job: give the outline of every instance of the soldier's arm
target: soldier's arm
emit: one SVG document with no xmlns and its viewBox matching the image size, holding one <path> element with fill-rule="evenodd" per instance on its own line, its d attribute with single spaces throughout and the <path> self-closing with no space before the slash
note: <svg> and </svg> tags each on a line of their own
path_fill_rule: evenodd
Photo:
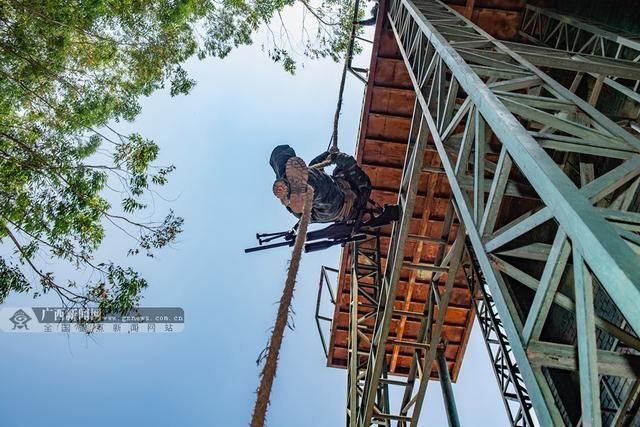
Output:
<svg viewBox="0 0 640 427">
<path fill-rule="evenodd" d="M 326 152 L 322 153 L 313 159 L 309 164 L 309 166 L 312 166 L 319 163 L 324 162 L 330 155 L 330 154 L 327 150 Z"/>
<path fill-rule="evenodd" d="M 338 152 L 334 154 L 333 161 L 338 168 L 346 170 L 358 165 L 355 158 L 347 154 Z"/>
</svg>

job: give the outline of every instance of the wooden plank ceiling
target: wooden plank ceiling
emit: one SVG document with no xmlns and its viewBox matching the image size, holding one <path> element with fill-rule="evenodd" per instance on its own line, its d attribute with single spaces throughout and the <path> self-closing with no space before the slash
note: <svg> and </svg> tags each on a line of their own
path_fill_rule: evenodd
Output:
<svg viewBox="0 0 640 427">
<path fill-rule="evenodd" d="M 519 40 L 518 31 L 522 17 L 522 12 L 526 4 L 526 0 L 447 0 L 447 4 L 493 36 L 503 40 Z"/>
<path fill-rule="evenodd" d="M 388 27 L 379 23 L 376 29 L 368 83 L 365 96 L 356 158 L 372 180 L 372 199 L 381 204 L 393 204 L 397 202 L 415 98 L 411 82 L 392 32 Z M 450 196 L 450 190 L 445 175 L 440 173 L 424 173 L 421 178 L 411 226 L 410 234 L 438 239 L 442 236 L 443 222 Z M 453 382 L 458 378 L 474 315 L 471 295 L 461 274 L 456 280 L 442 336 L 448 343 L 445 352 Z M 524 1 L 515 0 L 458 1 L 448 2 L 461 13 L 465 14 L 492 34 L 503 39 L 512 39 L 516 37 Z M 349 316 L 350 252 L 348 247 L 343 250 L 340 268 L 337 301 L 332 327 L 328 366 L 346 368 L 347 359 L 347 345 Z M 432 272 L 403 269 L 395 300 L 395 309 L 423 313 Z M 390 375 L 407 375 L 414 348 L 389 344 L 386 349 Z M 405 262 L 434 264 L 439 244 L 409 240 L 405 250 Z M 396 316 L 392 320 L 389 338 L 395 339 L 416 339 L 419 328 L 419 320 Z M 440 162 L 431 140 L 425 153 L 424 164 L 438 170 Z M 382 230 L 381 245 L 382 267 L 384 271 L 391 227 Z M 457 229 L 455 223 L 447 244 L 455 240 Z M 442 292 L 446 275 L 438 279 Z M 438 378 L 434 364 L 431 377 Z M 364 344 L 360 350 L 367 352 L 369 348 Z M 374 326 L 371 318 L 369 327 Z"/>
</svg>

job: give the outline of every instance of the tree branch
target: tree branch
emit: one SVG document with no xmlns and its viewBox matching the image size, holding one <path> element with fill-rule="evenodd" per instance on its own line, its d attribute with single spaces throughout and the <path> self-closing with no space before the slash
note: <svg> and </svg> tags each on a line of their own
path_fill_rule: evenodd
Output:
<svg viewBox="0 0 640 427">
<path fill-rule="evenodd" d="M 306 1 L 308 0 L 300 0 L 300 1 L 311 14 L 320 22 L 325 25 L 330 26 L 336 26 L 341 25 L 340 22 L 329 22 L 325 21 L 323 17 L 318 14 L 316 10 Z"/>
<path fill-rule="evenodd" d="M 41 272 L 33 263 L 28 256 L 26 256 L 24 249 L 15 236 L 8 227 L 4 226 L 5 231 L 12 241 L 22 257 L 33 271 L 40 277 L 45 288 L 49 287 L 55 290 L 61 298 L 63 297 L 69 301 L 75 303 L 79 302 L 62 293 L 67 293 L 80 300 L 81 301 L 86 301 L 90 300 L 86 296 L 82 296 L 71 291 L 66 288 L 56 284 L 50 276 Z"/>
</svg>

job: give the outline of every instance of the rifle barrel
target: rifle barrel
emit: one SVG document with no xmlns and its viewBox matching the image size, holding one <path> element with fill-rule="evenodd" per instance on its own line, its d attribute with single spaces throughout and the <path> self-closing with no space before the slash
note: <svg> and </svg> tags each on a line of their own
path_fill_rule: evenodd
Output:
<svg viewBox="0 0 640 427">
<path fill-rule="evenodd" d="M 266 250 L 278 247 L 288 246 L 292 246 L 294 245 L 294 241 L 293 240 L 289 241 L 282 242 L 266 245 L 264 245 L 248 248 L 244 250 L 245 253 L 249 253 Z"/>
</svg>

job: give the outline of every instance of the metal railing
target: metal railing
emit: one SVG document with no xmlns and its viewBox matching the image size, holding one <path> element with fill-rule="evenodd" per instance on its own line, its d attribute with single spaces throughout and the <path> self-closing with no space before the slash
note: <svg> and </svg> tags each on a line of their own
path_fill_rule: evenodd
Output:
<svg viewBox="0 0 640 427">
<path fill-rule="evenodd" d="M 321 307 L 323 303 L 323 291 L 325 288 L 329 296 L 329 301 L 334 307 L 336 303 L 335 292 L 329 277 L 329 273 L 337 274 L 340 270 L 322 265 L 319 279 L 317 299 L 315 310 L 315 319 L 319 335 L 325 356 L 325 357 L 329 358 L 329 350 L 322 327 L 323 322 L 329 325 L 329 330 L 331 330 L 332 324 L 332 318 L 328 316 L 321 314 Z"/>
</svg>

